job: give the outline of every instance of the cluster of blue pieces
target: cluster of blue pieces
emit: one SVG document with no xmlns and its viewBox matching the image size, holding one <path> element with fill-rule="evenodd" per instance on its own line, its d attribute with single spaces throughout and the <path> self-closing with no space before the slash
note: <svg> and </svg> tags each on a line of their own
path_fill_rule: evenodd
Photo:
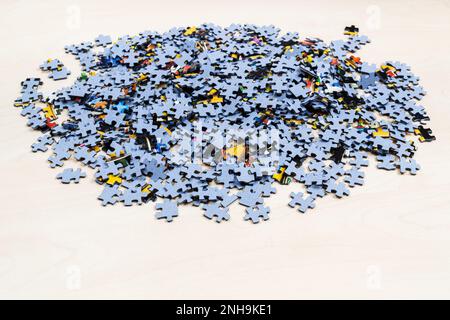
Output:
<svg viewBox="0 0 450 320">
<path fill-rule="evenodd" d="M 45 98 L 37 89 L 43 82 L 37 78 L 30 78 L 22 82 L 22 92 L 14 105 L 21 107 L 30 127 L 44 133 L 32 146 L 32 151 L 46 152 L 51 145 L 50 168 L 61 167 L 70 157 L 95 170 L 95 180 L 105 187 L 98 197 L 104 205 L 120 202 L 127 206 L 163 198 L 163 202 L 158 204 L 156 217 L 171 221 L 178 216 L 178 205 L 190 203 L 203 208 L 205 217 L 219 222 L 229 220 L 229 206 L 236 201 L 247 208 L 244 219 L 255 223 L 269 219 L 270 209 L 264 205 L 264 199 L 275 193 L 274 184 L 287 184 L 293 181 L 304 184 L 304 192 L 292 193 L 289 205 L 303 213 L 315 207 L 316 199 L 330 193 L 338 197 L 348 196 L 351 188 L 364 183 L 363 167 L 369 165 L 368 154 L 376 155 L 378 168 L 415 174 L 421 167 L 412 159 L 416 147 L 410 136 L 417 135 L 421 141 L 432 141 L 431 130 L 423 127 L 428 118 L 424 108 L 417 103 L 425 93 L 408 66 L 402 63 L 389 61 L 379 66 L 362 62 L 353 54 L 370 41 L 353 26 L 345 28 L 345 39 L 327 43 L 315 38 L 300 39 L 297 33 L 280 34 L 280 30 L 272 26 L 234 25 L 222 28 L 208 23 L 197 27 L 175 28 L 165 33 L 143 32 L 135 36 L 124 36 L 113 42 L 109 36 L 100 36 L 94 41 L 66 47 L 66 52 L 78 58 L 84 72 L 71 86 L 63 88 Z M 45 61 L 40 69 L 51 72 L 54 80 L 65 79 L 70 73 L 58 59 Z M 262 147 L 260 131 L 277 130 L 278 139 L 266 139 L 266 149 L 272 156 L 254 156 L 248 151 Z M 81 170 L 66 169 L 56 177 L 64 183 L 76 182 L 87 175 Z M 233 147 L 225 133 L 233 132 Z"/>
</svg>

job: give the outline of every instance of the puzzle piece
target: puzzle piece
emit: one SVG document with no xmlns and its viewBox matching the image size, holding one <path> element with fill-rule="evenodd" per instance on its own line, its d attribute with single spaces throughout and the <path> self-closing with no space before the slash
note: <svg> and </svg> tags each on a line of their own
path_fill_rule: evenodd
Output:
<svg viewBox="0 0 450 320">
<path fill-rule="evenodd" d="M 166 200 L 162 203 L 160 203 L 156 204 L 156 209 L 161 211 L 160 212 L 156 214 L 156 218 L 159 219 L 166 219 L 167 222 L 172 222 L 174 217 L 178 217 L 178 210 L 177 203 L 173 202 L 169 200 Z"/>
<path fill-rule="evenodd" d="M 423 126 L 418 126 L 418 128 L 414 130 L 415 134 L 418 135 L 419 135 L 419 140 L 422 142 L 429 142 L 434 140 L 437 138 L 433 135 L 432 134 L 432 130 L 428 128 L 424 128 Z"/>
<path fill-rule="evenodd" d="M 204 216 L 210 219 L 216 218 L 216 222 L 219 223 L 225 220 L 225 221 L 229 220 L 230 217 L 228 213 L 228 208 L 223 208 L 219 207 L 219 205 L 213 203 L 213 204 L 203 206 L 204 214 Z"/>
<path fill-rule="evenodd" d="M 356 185 L 363 185 L 364 183 L 364 172 L 358 170 L 357 168 L 353 167 L 353 168 L 347 171 L 346 174 L 347 176 L 344 181 L 351 187 L 353 187 Z"/>
<path fill-rule="evenodd" d="M 398 165 L 400 170 L 401 174 L 403 174 L 407 171 L 409 171 L 411 175 L 415 175 L 420 168 L 421 168 L 419 164 L 413 159 L 403 158 L 401 158 Z"/>
<path fill-rule="evenodd" d="M 63 63 L 60 60 L 56 59 L 49 59 L 45 61 L 44 62 L 44 63 L 40 65 L 40 69 L 44 71 L 51 71 L 56 70 L 59 68 L 63 67 Z"/>
<path fill-rule="evenodd" d="M 80 179 L 80 178 L 84 178 L 86 177 L 86 173 L 82 171 L 79 168 L 75 170 L 71 168 L 67 168 L 57 175 L 57 179 L 60 179 L 62 183 L 67 184 L 72 183 L 70 182 L 79 183 Z"/>
<path fill-rule="evenodd" d="M 289 196 L 293 199 L 289 202 L 289 206 L 292 207 L 299 205 L 298 211 L 305 213 L 308 209 L 312 209 L 315 208 L 315 201 L 314 203 L 315 198 L 311 195 L 304 198 L 302 192 L 298 192 L 296 193 L 292 192 Z"/>
<path fill-rule="evenodd" d="M 343 182 L 337 182 L 332 180 L 328 183 L 327 192 L 330 192 L 335 193 L 336 197 L 341 198 L 344 196 L 348 196 L 350 194 L 350 190 L 347 188 L 345 183 Z"/>
<path fill-rule="evenodd" d="M 118 200 L 121 194 L 122 193 L 118 190 L 118 186 L 110 186 L 106 185 L 103 191 L 98 197 L 99 200 L 102 200 L 102 205 L 105 206 L 108 204 L 114 205 Z"/>
<path fill-rule="evenodd" d="M 262 206 L 263 205 L 258 205 L 258 206 L 251 208 L 247 208 L 246 210 L 246 214 L 244 218 L 244 220 L 250 220 L 255 224 L 260 222 L 260 220 L 268 220 L 269 218 L 270 208 Z"/>
<path fill-rule="evenodd" d="M 103 35 L 99 35 L 95 40 L 95 44 L 98 46 L 106 46 L 112 43 L 111 37 L 109 36 Z"/>
<path fill-rule="evenodd" d="M 55 70 L 52 70 L 49 76 L 51 78 L 56 81 L 59 80 L 67 79 L 67 78 L 71 73 L 66 67 L 62 67 Z"/>
</svg>

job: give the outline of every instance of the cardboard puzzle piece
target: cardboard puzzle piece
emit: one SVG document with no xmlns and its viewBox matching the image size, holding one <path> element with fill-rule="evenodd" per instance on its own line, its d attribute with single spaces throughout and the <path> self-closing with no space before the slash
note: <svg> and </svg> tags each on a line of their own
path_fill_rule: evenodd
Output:
<svg viewBox="0 0 450 320">
<path fill-rule="evenodd" d="M 79 168 L 75 170 L 71 168 L 69 168 L 62 170 L 64 171 L 60 173 L 56 176 L 63 184 L 68 184 L 72 182 L 77 183 L 79 183 L 80 179 L 80 178 L 84 178 L 86 177 L 86 173 L 84 172 Z"/>
</svg>

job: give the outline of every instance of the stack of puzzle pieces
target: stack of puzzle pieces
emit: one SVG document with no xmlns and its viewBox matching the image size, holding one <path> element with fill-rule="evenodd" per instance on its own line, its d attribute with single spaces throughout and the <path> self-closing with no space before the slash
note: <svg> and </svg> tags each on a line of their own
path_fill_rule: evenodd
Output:
<svg viewBox="0 0 450 320">
<path fill-rule="evenodd" d="M 29 78 L 22 82 L 21 95 L 15 102 L 30 127 L 43 133 L 32 146 L 32 152 L 46 152 L 51 147 L 50 168 L 62 167 L 67 159 L 72 158 L 95 171 L 95 181 L 104 187 L 99 199 L 103 205 L 121 202 L 126 206 L 164 199 L 155 205 L 158 210 L 156 217 L 171 221 L 178 216 L 178 205 L 189 204 L 203 207 L 205 217 L 219 222 L 230 219 L 229 207 L 234 201 L 246 207 L 244 219 L 255 223 L 269 219 L 270 210 L 263 201 L 276 192 L 274 185 L 285 185 L 293 182 L 303 185 L 303 192 L 294 192 L 288 205 L 303 213 L 314 207 L 317 199 L 328 194 L 341 198 L 350 194 L 350 189 L 365 182 L 362 168 L 369 165 L 369 154 L 376 156 L 377 168 L 415 174 L 420 167 L 413 158 L 416 148 L 414 136 L 421 142 L 434 140 L 431 130 L 424 126 L 429 117 L 418 102 L 425 93 L 408 66 L 399 62 L 388 61 L 379 66 L 361 61 L 355 52 L 370 41 L 355 26 L 345 27 L 345 39 L 326 43 L 316 38 L 301 39 L 297 33 L 282 34 L 275 26 L 234 25 L 224 28 L 208 23 L 197 27 L 175 28 L 165 33 L 143 32 L 135 36 L 124 36 L 113 42 L 109 36 L 99 36 L 95 41 L 67 46 L 66 51 L 80 61 L 83 72 L 71 86 L 63 88 L 46 97 L 38 91 L 43 82 L 38 78 Z M 66 79 L 71 73 L 59 59 L 48 59 L 39 67 L 54 80 Z M 78 182 L 87 175 L 83 170 L 68 168 L 56 175 L 64 183 Z"/>
</svg>

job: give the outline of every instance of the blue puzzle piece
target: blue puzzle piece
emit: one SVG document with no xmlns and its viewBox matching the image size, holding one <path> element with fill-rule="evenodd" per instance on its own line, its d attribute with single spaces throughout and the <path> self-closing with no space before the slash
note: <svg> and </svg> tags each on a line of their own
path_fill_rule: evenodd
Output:
<svg viewBox="0 0 450 320">
<path fill-rule="evenodd" d="M 71 168 L 67 168 L 57 175 L 57 179 L 60 179 L 62 183 L 67 184 L 72 182 L 77 183 L 79 183 L 80 179 L 80 178 L 84 178 L 86 177 L 86 173 L 82 171 L 79 168 L 75 170 Z"/>
<path fill-rule="evenodd" d="M 156 214 L 156 218 L 159 219 L 166 219 L 167 222 L 172 222 L 174 217 L 178 217 L 178 210 L 177 203 L 169 200 L 166 200 L 162 203 L 160 203 L 156 204 L 156 209 L 161 211 L 160 212 Z"/>
</svg>

